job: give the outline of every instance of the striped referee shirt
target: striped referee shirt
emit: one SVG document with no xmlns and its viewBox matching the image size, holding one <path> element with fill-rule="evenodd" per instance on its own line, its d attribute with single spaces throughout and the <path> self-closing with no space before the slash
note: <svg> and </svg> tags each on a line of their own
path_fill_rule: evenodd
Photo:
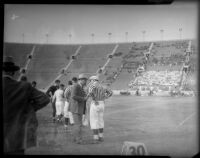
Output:
<svg viewBox="0 0 200 158">
<path fill-rule="evenodd" d="M 89 93 L 89 89 L 94 82 L 92 81 L 90 81 L 85 88 L 86 93 L 88 94 Z"/>
<path fill-rule="evenodd" d="M 113 92 L 109 89 L 104 87 L 103 85 L 98 82 L 93 82 L 90 86 L 88 92 L 89 90 L 89 94 L 88 95 L 92 97 L 93 100 L 98 101 L 103 101 L 108 98 L 112 96 Z"/>
<path fill-rule="evenodd" d="M 68 100 L 70 99 L 73 86 L 74 85 L 71 85 L 66 88 L 64 93 L 64 97 Z"/>
</svg>

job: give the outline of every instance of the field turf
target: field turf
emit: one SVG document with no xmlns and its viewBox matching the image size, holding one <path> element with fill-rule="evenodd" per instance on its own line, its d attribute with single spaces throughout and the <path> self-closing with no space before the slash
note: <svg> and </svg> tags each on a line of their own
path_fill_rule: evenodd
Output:
<svg viewBox="0 0 200 158">
<path fill-rule="evenodd" d="M 91 144 L 89 143 L 92 139 L 92 132 L 88 127 L 84 127 L 84 139 L 87 143 L 83 145 L 75 144 L 72 140 L 71 134 L 65 130 L 62 124 L 54 123 L 52 122 L 51 117 L 52 110 L 50 105 L 37 112 L 38 122 L 39 120 L 38 135 L 38 146 L 31 148 L 26 151 L 26 154 L 31 155 L 40 155 L 38 154 L 47 155 L 120 155 L 124 141 L 141 142 L 145 144 L 148 152 L 151 155 L 162 155 L 174 157 L 191 157 L 197 153 L 199 148 L 198 114 L 199 116 L 197 105 L 198 101 L 196 97 L 163 97 L 149 96 L 145 97 L 129 96 L 113 96 L 106 101 L 105 113 L 104 117 L 105 123 L 104 135 L 105 141 L 99 144 Z"/>
</svg>

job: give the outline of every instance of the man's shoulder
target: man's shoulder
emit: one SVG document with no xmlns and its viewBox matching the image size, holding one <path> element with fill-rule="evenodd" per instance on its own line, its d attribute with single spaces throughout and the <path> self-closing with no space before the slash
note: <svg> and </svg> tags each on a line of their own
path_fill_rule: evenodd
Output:
<svg viewBox="0 0 200 158">
<path fill-rule="evenodd" d="M 13 79 L 8 78 L 4 78 L 4 80 L 6 83 L 5 82 L 6 86 L 12 85 L 12 88 L 14 85 L 15 89 L 17 88 L 18 89 L 24 89 L 24 90 L 32 88 L 31 83 L 27 82 L 18 81 Z"/>
<path fill-rule="evenodd" d="M 50 89 L 56 89 L 58 88 L 54 85 L 50 86 Z"/>
</svg>

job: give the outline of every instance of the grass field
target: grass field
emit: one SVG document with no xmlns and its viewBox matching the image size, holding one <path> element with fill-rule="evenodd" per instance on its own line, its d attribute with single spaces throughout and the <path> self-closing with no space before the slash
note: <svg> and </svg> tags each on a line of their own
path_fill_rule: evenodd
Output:
<svg viewBox="0 0 200 158">
<path fill-rule="evenodd" d="M 191 157 L 197 153 L 199 148 L 198 127 L 198 119 L 197 98 L 193 97 L 148 97 L 126 96 L 114 96 L 106 101 L 105 113 L 104 117 L 105 121 L 105 134 L 104 132 L 105 140 L 100 144 L 92 144 L 78 145 L 72 142 L 72 139 L 70 133 L 65 131 L 63 125 L 55 124 L 51 122 L 51 106 L 49 105 L 37 113 L 39 122 L 38 133 L 38 146 L 27 150 L 26 153 L 32 155 L 32 154 L 59 155 L 67 154 L 68 155 L 120 155 L 123 143 L 125 141 L 141 142 L 145 144 L 150 155 L 162 155 L 174 157 Z M 84 127 L 84 139 L 88 140 L 92 140 L 92 132 L 88 127 Z"/>
</svg>

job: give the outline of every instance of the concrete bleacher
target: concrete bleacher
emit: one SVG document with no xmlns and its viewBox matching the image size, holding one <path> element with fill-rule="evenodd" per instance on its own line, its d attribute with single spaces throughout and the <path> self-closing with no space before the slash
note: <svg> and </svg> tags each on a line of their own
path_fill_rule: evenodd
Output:
<svg viewBox="0 0 200 158">
<path fill-rule="evenodd" d="M 28 68 L 27 76 L 31 81 L 35 80 L 38 84 L 37 86 L 41 89 L 45 88 L 59 75 L 61 70 L 68 64 L 72 56 L 80 45 L 42 45 L 36 44 L 35 52 Z M 73 61 L 69 68 L 65 74 L 65 75 L 60 78 L 63 83 L 67 83 L 71 78 L 75 76 L 77 77 L 79 73 L 87 73 L 89 77 L 90 75 L 95 74 L 99 67 L 103 66 L 107 58 L 107 55 L 111 53 L 115 45 L 116 44 L 99 44 L 95 45 L 83 45 L 80 50 L 77 56 L 77 59 Z M 5 43 L 4 48 L 4 55 L 10 55 L 14 57 L 16 62 L 20 67 L 24 67 L 27 59 L 27 55 L 32 51 L 33 44 L 25 44 Z"/>
<path fill-rule="evenodd" d="M 129 88 L 128 85 L 130 81 L 131 79 L 132 81 L 133 75 L 132 73 L 128 73 L 127 70 L 123 69 L 125 70 L 122 70 L 122 71 L 119 75 L 114 83 L 112 83 L 110 87 L 112 88 L 110 89 L 120 90 L 124 89 L 128 89 Z"/>
<path fill-rule="evenodd" d="M 111 83 L 108 80 L 108 78 L 110 78 L 114 77 L 113 71 L 114 73 L 118 71 L 119 71 L 123 63 L 122 60 L 123 62 L 123 57 L 127 54 L 129 53 L 130 49 L 132 44 L 130 43 L 120 43 L 113 56 L 112 59 L 105 68 L 105 71 L 100 75 L 100 79 L 104 82 L 102 83 Z M 115 81 L 118 82 L 118 80 Z M 118 55 L 119 54 L 121 55 Z"/>
<path fill-rule="evenodd" d="M 35 44 L 27 44 L 11 43 L 5 43 L 4 46 L 4 55 L 10 56 L 14 56 L 13 57 L 17 65 L 21 66 L 20 67 L 24 66 L 26 62 L 27 56 L 31 51 L 34 45 Z"/>
<path fill-rule="evenodd" d="M 181 41 L 172 41 L 158 42 L 154 42 L 154 46 L 152 50 L 151 51 L 150 58 L 146 65 L 146 72 L 142 75 L 136 78 L 137 79 L 132 79 L 129 85 L 132 88 L 143 85 L 148 86 L 153 84 L 163 86 L 168 85 L 166 86 L 173 85 L 178 85 L 180 81 L 181 77 L 181 72 L 182 66 L 185 60 L 185 52 L 188 46 L 189 41 L 185 40 Z M 197 56 L 196 49 L 196 45 L 193 40 L 192 43 L 192 54 L 190 58 L 191 66 L 192 68 L 196 66 L 194 65 L 197 64 L 197 60 L 194 58 Z M 158 62 L 155 63 L 155 60 L 152 60 L 152 58 L 156 58 Z"/>
<path fill-rule="evenodd" d="M 74 46 L 69 45 L 65 46 L 66 45 L 42 45 L 37 47 L 35 54 L 32 61 L 31 61 L 29 69 L 30 69 L 27 74 L 28 78 L 35 80 L 38 82 L 38 87 L 43 88 L 44 88 L 50 84 L 54 78 L 56 78 L 59 74 L 61 69 L 65 67 L 69 62 L 71 57 L 75 52 L 78 47 L 78 45 L 72 45 Z"/>
<path fill-rule="evenodd" d="M 90 73 L 94 73 L 99 69 L 97 68 L 102 67 L 107 59 L 106 59 L 108 54 L 110 54 L 114 48 L 115 45 L 113 44 L 104 44 L 106 45 L 101 44 L 97 45 L 97 44 L 95 45 L 82 45 L 81 49 L 80 50 L 79 54 L 76 61 L 73 62 L 71 67 L 70 67 L 69 71 L 77 72 Z"/>
<path fill-rule="evenodd" d="M 28 68 L 27 76 L 30 81 L 36 80 L 40 89 L 45 88 L 60 74 L 60 70 L 66 66 L 70 61 L 71 57 L 76 51 L 80 45 L 52 45 L 30 44 L 4 43 L 4 55 L 10 55 L 14 57 L 16 62 L 20 67 L 24 67 L 27 60 L 27 56 L 32 50 L 35 45 L 35 51 L 32 59 Z M 141 42 L 135 43 L 118 43 L 118 47 L 114 53 L 112 58 L 101 75 L 100 76 L 100 80 L 104 83 L 111 83 L 111 88 L 116 90 L 125 89 L 129 89 L 128 85 L 134 78 L 135 73 L 139 63 L 142 63 L 143 58 L 143 52 L 147 51 L 151 43 L 152 42 Z M 108 58 L 108 55 L 112 52 L 116 45 L 116 42 L 111 44 L 87 44 L 81 45 L 81 48 L 77 56 L 77 59 L 73 61 L 69 68 L 61 78 L 60 77 L 61 82 L 67 85 L 67 83 L 73 76 L 78 77 L 78 73 L 85 73 L 89 76 L 95 74 L 97 70 L 105 64 Z M 149 63 L 147 65 L 146 71 L 179 71 L 181 68 L 181 62 L 177 62 L 175 66 L 170 58 L 168 65 L 160 63 L 155 64 L 152 60 L 153 56 L 154 57 L 161 61 L 161 57 L 169 57 L 171 53 L 173 54 L 184 55 L 187 47 L 187 40 L 185 41 L 173 41 L 155 42 L 150 57 Z M 192 40 L 192 48 L 194 51 L 191 57 L 192 64 L 197 64 L 197 45 Z M 112 79 L 114 73 L 119 73 L 114 81 Z M 109 77 L 112 81 L 113 82 L 109 81 Z M 120 70 L 121 68 L 121 72 L 117 72 Z"/>
</svg>

